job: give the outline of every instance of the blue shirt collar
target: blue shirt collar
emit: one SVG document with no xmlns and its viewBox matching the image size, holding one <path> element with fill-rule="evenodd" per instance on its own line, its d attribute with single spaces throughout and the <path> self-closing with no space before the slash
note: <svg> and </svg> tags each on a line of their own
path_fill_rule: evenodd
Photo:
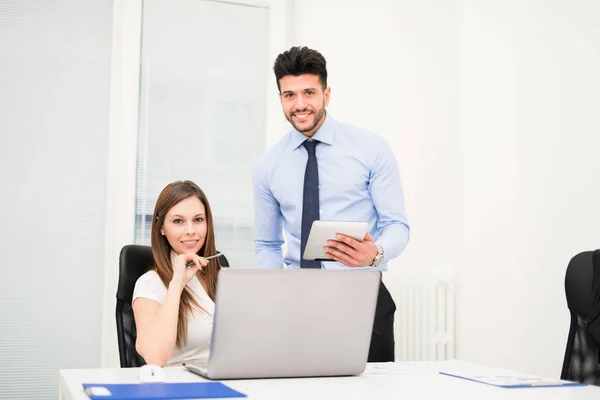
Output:
<svg viewBox="0 0 600 400">
<path fill-rule="evenodd" d="M 333 145 L 335 137 L 335 132 L 337 125 L 335 121 L 331 116 L 329 112 L 326 111 L 325 120 L 321 126 L 317 131 L 312 137 L 313 139 L 318 141 L 329 145 Z M 297 149 L 304 141 L 309 138 L 294 128 L 291 129 L 290 136 L 290 146 L 292 151 Z"/>
</svg>

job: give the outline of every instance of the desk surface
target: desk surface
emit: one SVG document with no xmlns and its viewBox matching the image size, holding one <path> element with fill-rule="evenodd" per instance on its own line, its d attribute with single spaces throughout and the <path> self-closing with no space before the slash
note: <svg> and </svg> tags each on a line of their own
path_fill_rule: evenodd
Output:
<svg viewBox="0 0 600 400">
<path fill-rule="evenodd" d="M 273 400 L 288 399 L 333 399 L 354 400 L 375 399 L 379 400 L 392 399 L 428 399 L 437 398 L 462 400 L 472 398 L 491 400 L 502 399 L 539 399 L 547 400 L 562 399 L 585 400 L 600 399 L 600 387 L 588 386 L 541 388 L 506 389 L 441 375 L 439 371 L 455 373 L 471 373 L 495 375 L 512 372 L 494 368 L 476 365 L 456 360 L 436 362 L 394 363 L 391 369 L 389 365 L 369 364 L 363 375 L 351 377 L 242 380 L 221 381 L 234 389 L 245 393 L 249 399 Z M 59 389 L 61 400 L 90 400 L 82 389 L 81 383 L 137 383 L 138 368 L 128 369 L 79 369 L 61 370 Z M 167 380 L 171 382 L 197 382 L 206 380 L 180 367 L 166 368 Z"/>
</svg>

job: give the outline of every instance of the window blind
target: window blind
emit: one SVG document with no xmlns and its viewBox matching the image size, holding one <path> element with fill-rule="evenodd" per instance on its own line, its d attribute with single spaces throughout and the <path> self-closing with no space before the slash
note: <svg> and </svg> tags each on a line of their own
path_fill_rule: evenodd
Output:
<svg viewBox="0 0 600 400">
<path fill-rule="evenodd" d="M 268 8 L 204 0 L 144 0 L 141 65 L 140 116 L 138 143 L 136 206 L 136 243 L 150 244 L 151 217 L 159 192 L 171 181 L 189 179 L 199 185 L 207 194 L 214 216 L 217 248 L 225 253 L 232 267 L 254 267 L 252 179 L 252 165 L 264 149 L 267 81 L 269 72 L 268 47 Z"/>
<path fill-rule="evenodd" d="M 104 225 L 109 116 L 110 66 L 113 1 L 77 0 L 48 1 L 44 0 L 2 0 L 0 4 L 0 154 L 0 181 L 3 187 L 0 202 L 0 283 L 0 399 L 49 399 L 58 397 L 59 368 L 99 367 L 104 267 Z"/>
</svg>

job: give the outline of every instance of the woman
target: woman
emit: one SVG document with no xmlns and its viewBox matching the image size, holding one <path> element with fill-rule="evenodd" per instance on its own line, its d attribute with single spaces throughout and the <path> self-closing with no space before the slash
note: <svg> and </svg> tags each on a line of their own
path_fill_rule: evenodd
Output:
<svg viewBox="0 0 600 400">
<path fill-rule="evenodd" d="M 203 191 L 191 181 L 180 181 L 169 184 L 160 194 L 154 210 L 151 234 L 151 242 L 154 264 L 150 270 L 139 278 L 135 285 L 132 302 L 137 332 L 136 349 L 148 364 L 164 365 L 177 365 L 190 360 L 208 361 L 212 330 L 217 276 L 220 266 L 217 257 L 208 261 L 204 258 L 216 254 L 213 220 L 209 203 Z"/>
</svg>

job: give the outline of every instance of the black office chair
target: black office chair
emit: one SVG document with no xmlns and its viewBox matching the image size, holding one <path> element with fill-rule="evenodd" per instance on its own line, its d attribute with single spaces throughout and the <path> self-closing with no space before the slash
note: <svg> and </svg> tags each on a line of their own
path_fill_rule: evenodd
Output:
<svg viewBox="0 0 600 400">
<path fill-rule="evenodd" d="M 571 320 L 563 366 L 561 375 L 561 379 L 595 385 L 600 385 L 600 367 L 597 349 L 591 340 L 586 330 L 586 324 L 592 308 L 592 292 L 593 262 L 600 262 L 600 250 L 595 252 L 589 251 L 580 253 L 573 257 L 568 265 L 565 277 L 565 289 L 567 304 L 570 312 Z"/>
<path fill-rule="evenodd" d="M 146 364 L 144 360 L 136 351 L 135 346 L 137 336 L 135 322 L 131 303 L 134 287 L 137 279 L 147 271 L 153 262 L 151 247 L 140 245 L 127 245 L 122 248 L 119 259 L 119 278 L 116 296 L 116 319 L 118 343 L 121 368 L 138 367 Z M 219 260 L 221 267 L 230 267 L 226 257 L 220 256 Z"/>
</svg>

